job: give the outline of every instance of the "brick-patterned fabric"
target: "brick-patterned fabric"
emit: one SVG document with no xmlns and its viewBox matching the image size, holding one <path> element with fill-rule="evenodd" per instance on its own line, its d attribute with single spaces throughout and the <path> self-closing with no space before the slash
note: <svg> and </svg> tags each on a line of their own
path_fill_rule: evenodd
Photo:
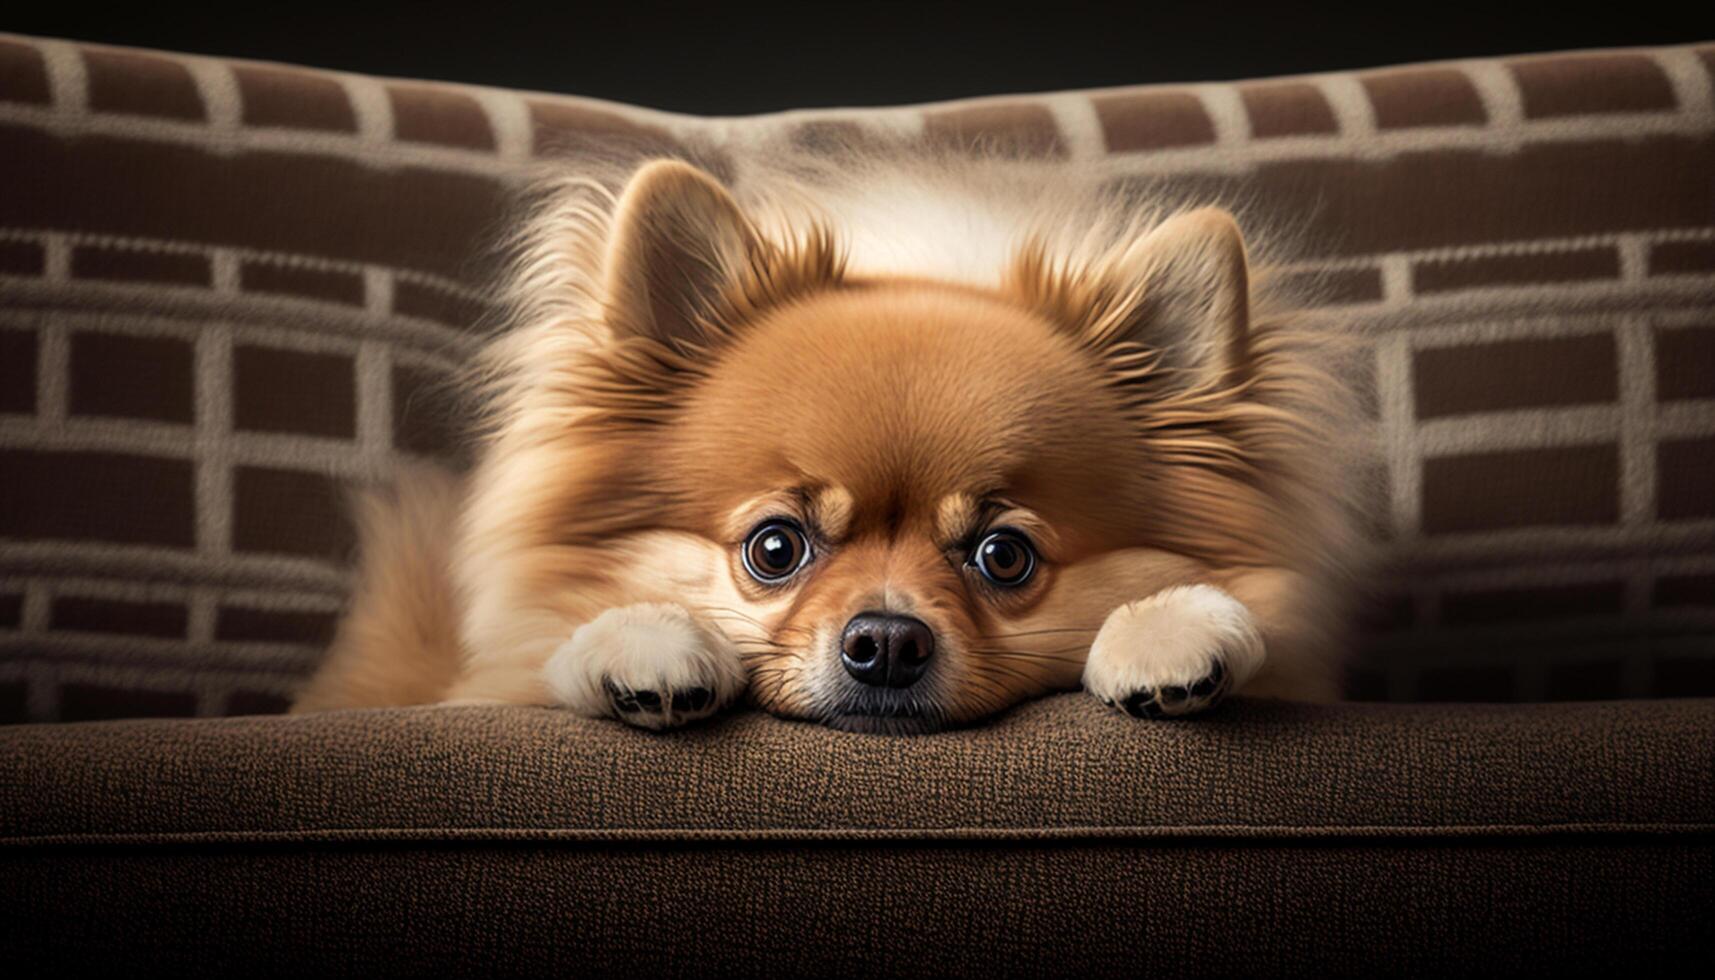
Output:
<svg viewBox="0 0 1715 980">
<path fill-rule="evenodd" d="M 1296 238 L 1291 267 L 1374 344 L 1374 426 L 1388 478 L 1378 526 L 1387 560 L 1351 695 L 1389 700 L 1527 700 L 1715 693 L 1715 44 L 1483 60 L 1249 82 L 1109 90 L 711 121 L 567 97 L 415 82 L 0 35 L 0 720 L 277 712 L 318 660 L 344 600 L 352 541 L 339 490 L 408 455 L 456 452 L 457 417 L 442 382 L 474 345 L 491 271 L 484 248 L 504 225 L 509 192 L 534 162 L 603 143 L 668 153 L 692 144 L 735 169 L 771 142 L 971 145 L 1107 167 L 1117 185 L 1263 213 Z"/>
</svg>

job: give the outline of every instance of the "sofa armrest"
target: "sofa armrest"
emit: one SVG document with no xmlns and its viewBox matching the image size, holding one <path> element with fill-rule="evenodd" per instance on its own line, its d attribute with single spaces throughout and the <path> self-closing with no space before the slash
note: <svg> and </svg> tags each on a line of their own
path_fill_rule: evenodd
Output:
<svg viewBox="0 0 1715 980">
<path fill-rule="evenodd" d="M 746 713 L 665 737 L 543 709 L 433 708 L 179 722 L 139 721 L 0 729 L 0 914 L 15 961 L 87 964 L 118 959 L 195 972 L 267 969 L 567 971 L 973 973 L 992 969 L 1211 972 L 1590 970 L 1664 962 L 1702 941 L 1715 873 L 1715 700 L 1490 706 L 1309 706 L 1242 699 L 1198 723 L 1139 724 L 1073 694 L 1026 705 L 987 727 L 913 739 L 852 735 Z"/>
</svg>

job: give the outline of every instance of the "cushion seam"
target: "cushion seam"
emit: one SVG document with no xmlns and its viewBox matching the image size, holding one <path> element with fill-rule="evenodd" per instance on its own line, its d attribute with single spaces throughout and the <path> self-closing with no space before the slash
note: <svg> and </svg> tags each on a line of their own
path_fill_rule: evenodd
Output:
<svg viewBox="0 0 1715 980">
<path fill-rule="evenodd" d="M 1046 840 L 1205 839 L 1413 839 L 1612 834 L 1693 835 L 1715 833 L 1715 822 L 1568 822 L 1522 824 L 1374 825 L 1246 825 L 1242 824 L 1025 827 L 861 828 L 586 828 L 405 827 L 12 835 L 0 836 L 0 849 L 84 845 L 141 846 L 168 844 L 231 844 L 381 842 L 662 842 L 833 842 L 986 841 L 1027 843 Z"/>
</svg>

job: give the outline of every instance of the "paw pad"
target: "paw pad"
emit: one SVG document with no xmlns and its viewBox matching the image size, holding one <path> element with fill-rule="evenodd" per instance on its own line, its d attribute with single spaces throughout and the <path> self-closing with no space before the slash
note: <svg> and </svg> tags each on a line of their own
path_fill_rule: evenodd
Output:
<svg viewBox="0 0 1715 980">
<path fill-rule="evenodd" d="M 1134 717 L 1144 719 L 1177 718 L 1201 712 L 1213 706 L 1226 693 L 1231 677 L 1223 662 L 1216 660 L 1211 663 L 1209 674 L 1188 686 L 1174 685 L 1157 688 L 1141 688 L 1120 699 L 1100 698 L 1104 703 Z"/>
<path fill-rule="evenodd" d="M 715 702 L 715 693 L 709 688 L 701 686 L 666 692 L 647 689 L 630 689 L 604 676 L 602 686 L 613 709 L 626 721 L 646 727 L 660 727 L 697 719 L 711 712 Z"/>
</svg>

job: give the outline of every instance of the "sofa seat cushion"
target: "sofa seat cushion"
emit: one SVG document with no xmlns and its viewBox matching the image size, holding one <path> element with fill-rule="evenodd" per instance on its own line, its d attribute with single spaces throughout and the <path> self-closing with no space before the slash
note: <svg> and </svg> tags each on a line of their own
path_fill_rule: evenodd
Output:
<svg viewBox="0 0 1715 980">
<path fill-rule="evenodd" d="M 8 728 L 0 732 L 0 839 L 12 846 L 107 843 L 530 839 L 535 840 L 931 839 L 1436 837 L 1578 833 L 1707 833 L 1715 828 L 1715 699 L 1510 706 L 1306 705 L 1243 699 L 1196 723 L 1139 724 L 1076 694 L 1029 703 L 982 728 L 914 738 L 856 735 L 744 712 L 677 734 L 657 735 L 547 709 L 439 707 L 188 721 L 148 720 Z"/>
</svg>

